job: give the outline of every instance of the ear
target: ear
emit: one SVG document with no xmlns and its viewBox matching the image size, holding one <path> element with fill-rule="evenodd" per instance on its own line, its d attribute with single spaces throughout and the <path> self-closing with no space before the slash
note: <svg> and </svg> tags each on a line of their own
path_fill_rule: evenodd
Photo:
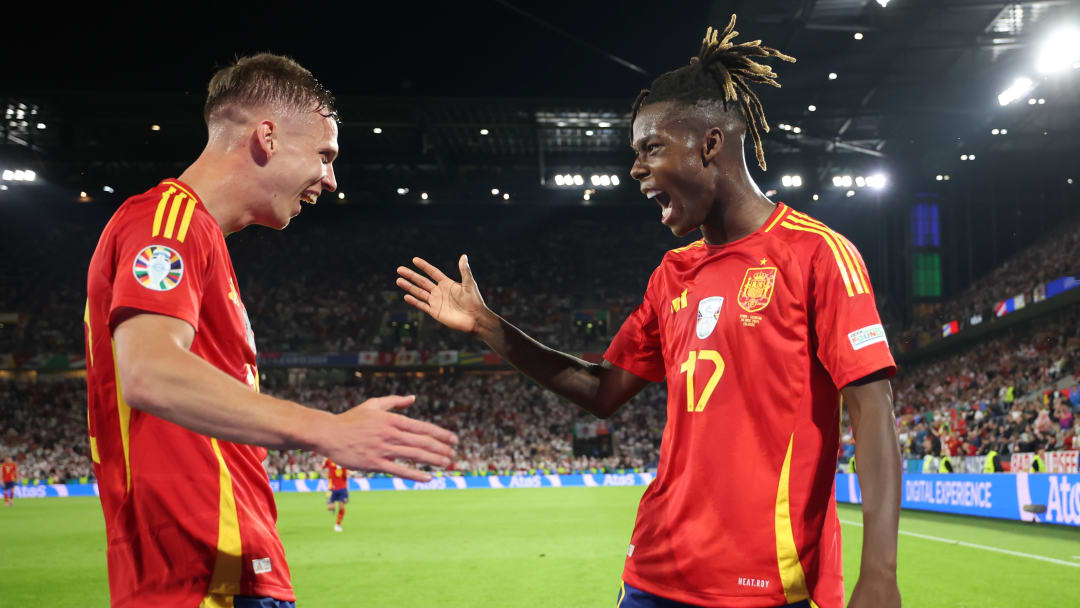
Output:
<svg viewBox="0 0 1080 608">
<path fill-rule="evenodd" d="M 263 165 L 278 151 L 279 147 L 277 140 L 277 126 L 272 120 L 263 120 L 257 124 L 252 134 L 252 150 L 258 164 Z"/>
<path fill-rule="evenodd" d="M 721 150 L 724 143 L 725 135 L 721 128 L 713 126 L 705 134 L 702 140 L 701 149 L 701 154 L 703 165 L 707 166 L 711 163 L 719 160 Z"/>
</svg>

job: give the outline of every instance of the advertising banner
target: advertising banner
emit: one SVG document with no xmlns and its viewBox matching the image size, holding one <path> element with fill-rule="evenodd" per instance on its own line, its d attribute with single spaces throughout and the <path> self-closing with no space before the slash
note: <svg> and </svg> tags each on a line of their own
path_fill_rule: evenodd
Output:
<svg viewBox="0 0 1080 608">
<path fill-rule="evenodd" d="M 902 485 L 902 508 L 1025 521 L 1080 526 L 1080 474 L 1030 474 L 1026 473 L 966 474 L 922 474 L 904 473 Z M 835 486 L 836 501 L 848 503 L 861 503 L 861 495 L 856 474 L 837 474 Z"/>
</svg>

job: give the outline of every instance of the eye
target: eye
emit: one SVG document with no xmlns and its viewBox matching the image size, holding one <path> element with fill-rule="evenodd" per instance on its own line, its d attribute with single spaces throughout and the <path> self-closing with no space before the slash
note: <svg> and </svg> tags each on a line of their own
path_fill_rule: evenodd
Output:
<svg viewBox="0 0 1080 608">
<path fill-rule="evenodd" d="M 658 149 L 662 146 L 661 145 L 657 143 L 650 143 L 646 148 L 647 152 L 651 154 L 652 153 L 657 149 Z"/>
</svg>

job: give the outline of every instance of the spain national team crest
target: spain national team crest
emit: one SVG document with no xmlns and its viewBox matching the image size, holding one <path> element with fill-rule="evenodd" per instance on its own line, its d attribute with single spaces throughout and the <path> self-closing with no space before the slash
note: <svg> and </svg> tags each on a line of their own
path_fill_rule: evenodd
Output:
<svg viewBox="0 0 1080 608">
<path fill-rule="evenodd" d="M 778 270 L 776 267 L 759 267 L 757 268 L 749 268 L 746 272 L 738 294 L 738 305 L 747 312 L 753 313 L 762 310 L 770 303 L 773 293 Z"/>
<path fill-rule="evenodd" d="M 174 288 L 181 282 L 183 274 L 183 261 L 179 253 L 171 248 L 159 245 L 152 245 L 145 248 L 138 253 L 133 264 L 133 273 L 136 279 L 142 286 L 155 291 L 168 291 Z"/>
<path fill-rule="evenodd" d="M 718 321 L 724 298 L 719 296 L 704 298 L 699 302 L 696 325 L 696 334 L 699 339 L 706 339 L 714 330 Z"/>
</svg>

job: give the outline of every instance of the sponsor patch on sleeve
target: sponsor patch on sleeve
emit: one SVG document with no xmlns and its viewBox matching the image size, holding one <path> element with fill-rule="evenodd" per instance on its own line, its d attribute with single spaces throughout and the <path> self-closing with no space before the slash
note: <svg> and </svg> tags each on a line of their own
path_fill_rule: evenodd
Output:
<svg viewBox="0 0 1080 608">
<path fill-rule="evenodd" d="M 854 331 L 849 333 L 848 337 L 853 350 L 857 351 L 867 346 L 877 343 L 887 343 L 885 331 L 881 324 L 875 324 Z"/>
</svg>

